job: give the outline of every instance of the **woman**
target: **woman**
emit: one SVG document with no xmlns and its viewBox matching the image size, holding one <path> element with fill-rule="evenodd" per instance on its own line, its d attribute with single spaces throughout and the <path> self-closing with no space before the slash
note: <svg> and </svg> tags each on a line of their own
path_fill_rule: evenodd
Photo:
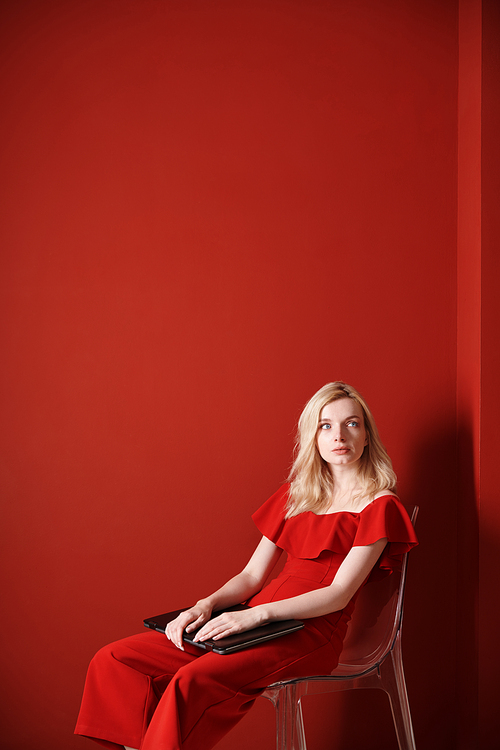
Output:
<svg viewBox="0 0 500 750">
<path fill-rule="evenodd" d="M 152 630 L 120 641 L 100 650 L 90 665 L 76 733 L 92 738 L 106 747 L 147 750 L 196 750 L 211 748 L 241 719 L 268 684 L 281 680 L 328 673 L 336 667 L 358 589 L 371 577 L 383 576 L 400 566 L 403 554 L 417 543 L 409 518 L 394 492 L 396 478 L 369 409 L 357 390 L 339 381 L 322 387 L 307 404 L 299 420 L 296 458 L 288 481 L 252 517 L 263 536 L 245 569 L 210 596 L 200 600 L 167 626 L 166 637 Z M 195 640 L 217 639 L 273 621 L 293 618 L 306 621 L 302 630 L 233 654 L 221 656 L 183 643 L 182 632 L 201 628 Z M 263 586 L 284 550 L 289 555 L 284 569 L 268 586 Z M 247 610 L 224 613 L 209 621 L 212 612 L 245 601 L 251 606 Z"/>
</svg>

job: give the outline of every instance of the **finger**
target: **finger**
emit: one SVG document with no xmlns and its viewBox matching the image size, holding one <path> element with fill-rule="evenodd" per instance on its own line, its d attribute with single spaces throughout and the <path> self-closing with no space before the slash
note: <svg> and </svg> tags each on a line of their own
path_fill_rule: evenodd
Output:
<svg viewBox="0 0 500 750">
<path fill-rule="evenodd" d="M 185 611 L 167 625 L 167 635 L 176 645 L 181 644 L 182 646 L 182 635 L 187 626 L 189 626 L 190 622 L 193 618 L 193 614 L 189 611 Z"/>
<path fill-rule="evenodd" d="M 199 627 L 202 626 L 205 621 L 205 615 L 202 614 L 195 620 L 187 625 L 186 630 L 187 632 L 191 632 L 195 630 Z"/>
<path fill-rule="evenodd" d="M 176 626 L 175 627 L 173 622 L 168 624 L 165 633 L 167 637 L 174 645 L 184 651 L 182 636 L 183 630 Z"/>
<path fill-rule="evenodd" d="M 212 637 L 213 640 L 217 640 L 225 638 L 230 635 L 240 632 L 240 628 L 235 625 L 228 625 L 223 628 L 220 628 L 217 633 L 215 633 Z"/>
<path fill-rule="evenodd" d="M 196 634 L 193 640 L 196 641 L 208 638 L 213 631 L 214 633 L 214 628 L 213 621 L 210 622 L 201 627 Z"/>
<path fill-rule="evenodd" d="M 173 633 L 172 641 L 176 647 L 180 649 L 180 650 L 184 650 L 183 642 L 182 638 L 182 634 L 176 633 L 174 635 Z"/>
<path fill-rule="evenodd" d="M 182 648 L 182 644 L 181 644 L 176 636 L 172 634 L 170 634 L 166 632 L 165 634 L 168 639 L 172 644 L 178 648 Z"/>
<path fill-rule="evenodd" d="M 204 641 L 212 637 L 214 630 L 212 627 L 208 628 L 204 627 L 198 631 L 193 639 L 193 643 L 194 642 Z"/>
<path fill-rule="evenodd" d="M 230 624 L 226 623 L 221 623 L 216 627 L 212 626 L 210 622 L 210 626 L 202 628 L 196 635 L 193 641 L 195 642 L 202 641 L 202 642 L 212 638 L 223 637 L 223 634 L 228 634 L 234 630 Z"/>
</svg>

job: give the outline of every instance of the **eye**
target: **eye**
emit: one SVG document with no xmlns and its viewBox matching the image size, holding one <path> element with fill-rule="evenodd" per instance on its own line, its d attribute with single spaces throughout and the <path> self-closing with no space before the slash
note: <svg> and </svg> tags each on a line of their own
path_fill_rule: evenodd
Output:
<svg viewBox="0 0 500 750">
<path fill-rule="evenodd" d="M 355 420 L 350 420 L 347 424 L 347 426 L 352 426 L 357 427 L 359 426 L 359 422 Z"/>
<path fill-rule="evenodd" d="M 327 423 L 325 423 L 320 425 L 320 430 L 327 430 L 331 429 L 331 425 Z"/>
</svg>

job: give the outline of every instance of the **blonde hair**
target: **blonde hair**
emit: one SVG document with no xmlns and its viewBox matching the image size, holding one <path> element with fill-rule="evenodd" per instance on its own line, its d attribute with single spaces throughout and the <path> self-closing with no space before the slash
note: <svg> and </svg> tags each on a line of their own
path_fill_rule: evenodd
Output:
<svg viewBox="0 0 500 750">
<path fill-rule="evenodd" d="M 320 455 L 317 445 L 318 427 L 322 410 L 329 403 L 345 398 L 349 398 L 358 403 L 363 412 L 366 434 L 368 442 L 360 459 L 358 480 L 361 490 L 355 497 L 364 496 L 372 497 L 378 492 L 385 490 L 394 491 L 396 483 L 396 476 L 393 470 L 391 461 L 380 439 L 374 419 L 364 399 L 354 388 L 340 381 L 324 385 L 307 403 L 299 419 L 295 452 L 295 458 L 289 477 L 290 485 L 287 518 L 308 510 L 318 513 L 326 510 L 330 504 L 334 486 L 334 480 L 328 464 Z"/>
</svg>

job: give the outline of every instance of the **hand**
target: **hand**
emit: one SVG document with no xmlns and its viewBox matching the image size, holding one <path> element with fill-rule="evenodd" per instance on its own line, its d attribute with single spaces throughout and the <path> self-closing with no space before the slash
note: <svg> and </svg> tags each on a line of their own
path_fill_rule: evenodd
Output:
<svg viewBox="0 0 500 750">
<path fill-rule="evenodd" d="M 200 600 L 196 605 L 180 613 L 176 619 L 171 621 L 167 626 L 165 630 L 165 634 L 170 641 L 181 650 L 184 650 L 183 641 L 183 631 L 191 632 L 200 627 L 209 620 L 212 612 L 212 608 L 206 600 Z"/>
<path fill-rule="evenodd" d="M 218 640 L 237 633 L 246 631 L 262 625 L 267 621 L 264 610 L 260 605 L 249 609 L 238 611 L 225 612 L 216 617 L 205 624 L 196 635 L 192 642 L 202 642 L 208 639 Z"/>
</svg>

